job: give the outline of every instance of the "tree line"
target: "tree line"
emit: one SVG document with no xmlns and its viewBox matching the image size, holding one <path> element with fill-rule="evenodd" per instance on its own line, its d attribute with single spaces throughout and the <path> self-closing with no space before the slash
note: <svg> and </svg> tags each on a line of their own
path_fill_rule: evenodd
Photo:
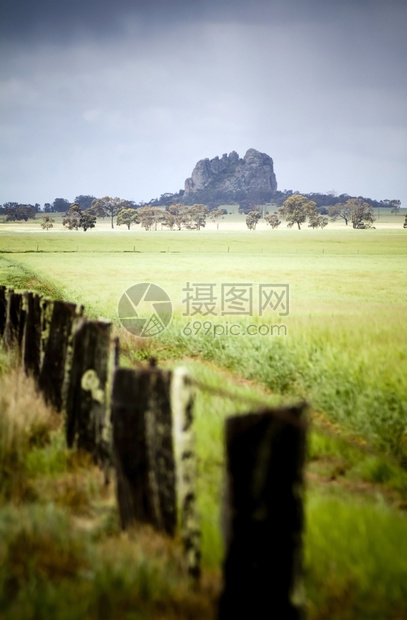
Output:
<svg viewBox="0 0 407 620">
<path fill-rule="evenodd" d="M 136 208 L 125 199 L 106 197 L 99 199 L 94 199 L 88 208 L 84 210 L 79 203 L 71 204 L 62 221 L 63 225 L 72 230 L 95 228 L 97 217 L 109 217 L 113 229 L 115 217 L 117 226 L 126 225 L 129 231 L 132 225 L 139 224 L 147 231 L 167 228 L 171 230 L 199 230 L 205 227 L 207 216 L 219 225 L 219 221 L 227 213 L 225 209 L 215 209 L 211 211 L 203 204 L 188 206 L 178 203 L 168 206 L 164 209 L 148 205 Z M 363 200 L 350 198 L 343 203 L 327 206 L 327 216 L 317 207 L 317 203 L 300 194 L 293 194 L 286 199 L 276 212 L 263 214 L 259 207 L 253 206 L 246 216 L 246 224 L 249 230 L 255 230 L 258 222 L 263 216 L 266 223 L 276 230 L 282 222 L 280 217 L 286 221 L 288 227 L 298 226 L 299 231 L 306 222 L 313 229 L 324 228 L 332 221 L 344 220 L 345 225 L 351 224 L 354 229 L 363 229 L 372 228 L 375 218 L 373 208 Z M 52 227 L 53 219 L 46 213 L 43 217 L 43 228 Z"/>
<path fill-rule="evenodd" d="M 39 205 L 20 205 L 16 203 L 6 203 L 3 207 L 2 212 L 6 217 L 6 221 L 27 221 L 35 218 L 41 212 L 41 227 L 46 230 L 53 228 L 55 220 L 51 215 L 55 213 L 63 213 L 62 225 L 71 230 L 82 230 L 86 231 L 95 227 L 98 218 L 110 218 L 111 227 L 124 225 L 130 230 L 132 225 L 139 224 L 146 230 L 156 230 L 160 227 L 172 230 L 199 230 L 205 227 L 207 215 L 215 221 L 223 217 L 227 211 L 223 209 L 215 209 L 211 211 L 203 204 L 195 204 L 191 206 L 175 203 L 164 209 L 148 205 L 140 206 L 131 201 L 116 197 L 110 197 L 96 198 L 92 196 L 78 196 L 72 204 L 65 199 L 57 198 L 53 204 L 46 203 L 44 211 L 40 212 Z"/>
<path fill-rule="evenodd" d="M 301 194 L 309 200 L 314 202 L 322 214 L 326 216 L 328 205 L 332 206 L 343 203 L 350 199 L 358 198 L 375 208 L 391 209 L 391 213 L 399 213 L 401 206 L 401 201 L 396 199 L 387 199 L 379 201 L 361 196 L 356 197 L 346 194 L 336 195 L 334 191 L 327 193 L 302 193 L 298 191 L 287 190 L 279 191 L 252 190 L 248 191 L 201 190 L 192 194 L 185 195 L 184 189 L 176 193 L 164 193 L 158 198 L 153 198 L 147 203 L 143 201 L 137 203 L 130 200 L 124 200 L 133 208 L 138 208 L 146 206 L 157 207 L 169 207 L 175 204 L 190 206 L 197 204 L 204 204 L 210 212 L 224 205 L 238 204 L 240 212 L 248 214 L 257 205 L 263 205 L 271 202 L 279 207 L 291 196 Z M 33 219 L 37 213 L 66 213 L 72 204 L 78 204 L 82 210 L 88 209 L 96 198 L 92 195 L 78 195 L 72 202 L 65 198 L 55 198 L 52 203 L 46 202 L 41 209 L 40 203 L 31 204 L 12 202 L 7 202 L 0 206 L 0 214 L 6 215 L 7 221 Z"/>
<path fill-rule="evenodd" d="M 261 205 L 271 203 L 282 206 L 286 199 L 293 195 L 303 194 L 308 200 L 314 201 L 322 214 L 327 214 L 327 206 L 345 202 L 350 199 L 361 199 L 372 207 L 390 209 L 394 213 L 398 213 L 401 207 L 401 201 L 396 199 L 386 199 L 379 201 L 363 196 L 352 196 L 346 193 L 338 195 L 333 191 L 325 193 L 320 192 L 304 193 L 287 189 L 274 191 L 268 190 L 240 190 L 236 191 L 213 189 L 203 189 L 185 194 L 184 189 L 176 193 L 164 193 L 158 198 L 149 200 L 150 206 L 169 206 L 175 203 L 190 205 L 197 203 L 204 203 L 210 211 L 222 205 L 238 204 L 240 212 L 248 214 L 252 210 L 254 205 Z"/>
<path fill-rule="evenodd" d="M 94 228 L 98 217 L 109 217 L 113 229 L 116 217 L 116 226 L 126 225 L 129 231 L 132 225 L 139 224 L 146 230 L 155 230 L 165 228 L 172 230 L 199 230 L 205 227 L 208 214 L 215 221 L 225 215 L 226 211 L 221 209 L 210 212 L 204 204 L 195 204 L 189 207 L 181 204 L 174 204 L 164 209 L 147 205 L 137 208 L 128 201 L 118 198 L 106 197 L 94 199 L 87 209 L 83 209 L 80 204 L 75 203 L 70 206 L 62 221 L 63 225 L 69 229 L 74 230 Z M 51 217 L 45 214 L 44 219 Z"/>
<path fill-rule="evenodd" d="M 321 209 L 318 209 L 316 202 L 308 199 L 307 195 L 293 194 L 285 200 L 281 206 L 273 213 L 264 215 L 265 222 L 273 229 L 277 228 L 281 223 L 280 216 L 287 222 L 287 226 L 291 228 L 295 225 L 300 229 L 302 225 L 308 222 L 308 226 L 314 229 L 326 227 L 330 221 L 334 222 L 342 219 L 347 226 L 350 222 L 354 229 L 363 229 L 372 228 L 376 218 L 372 207 L 370 204 L 359 198 L 350 198 L 343 203 L 338 203 L 328 206 L 321 214 Z M 246 215 L 246 225 L 251 230 L 255 230 L 256 226 L 262 215 L 258 208 L 254 208 Z M 407 220 L 406 215 L 405 225 Z"/>
<path fill-rule="evenodd" d="M 95 227 L 98 218 L 109 217 L 113 229 L 116 217 L 117 226 L 125 225 L 130 231 L 131 225 L 138 224 L 146 230 L 154 230 L 166 228 L 172 230 L 199 230 L 205 227 L 207 216 L 219 226 L 219 222 L 227 213 L 226 209 L 217 207 L 211 209 L 203 203 L 196 203 L 191 206 L 178 202 L 160 208 L 151 204 L 138 205 L 132 201 L 107 196 L 100 198 L 88 195 L 79 195 L 72 204 L 68 200 L 61 198 L 54 199 L 53 204 L 45 203 L 45 209 L 41 212 L 39 204 L 27 205 L 16 203 L 6 203 L 0 208 L 7 221 L 27 221 L 42 213 L 41 226 L 46 230 L 53 227 L 54 219 L 51 213 L 64 212 L 62 224 L 70 230 L 87 230 Z M 309 199 L 314 195 L 286 192 L 289 194 L 281 204 L 274 203 L 278 211 L 264 214 L 264 208 L 253 202 L 240 204 L 239 213 L 246 213 L 246 225 L 251 230 L 255 230 L 258 222 L 262 217 L 273 230 L 281 224 L 281 218 L 286 220 L 288 228 L 296 225 L 299 230 L 306 221 L 311 228 L 324 228 L 331 221 L 343 220 L 346 225 L 351 224 L 353 228 L 361 229 L 372 228 L 375 218 L 372 205 L 361 198 L 348 198 L 330 205 L 319 206 L 318 201 Z M 401 201 L 395 199 L 386 201 L 387 208 L 391 208 L 391 212 L 398 213 L 401 207 Z M 407 215 L 403 227 L 407 229 Z"/>
</svg>

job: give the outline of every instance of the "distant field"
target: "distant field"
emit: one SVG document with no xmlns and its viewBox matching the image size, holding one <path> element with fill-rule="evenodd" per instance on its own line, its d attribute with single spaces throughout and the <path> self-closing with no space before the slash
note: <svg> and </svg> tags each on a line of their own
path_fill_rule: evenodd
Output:
<svg viewBox="0 0 407 620">
<path fill-rule="evenodd" d="M 261 398 L 263 403 L 282 403 L 305 398 L 310 404 L 314 426 L 308 449 L 305 546 L 305 580 L 309 620 L 373 620 L 406 618 L 406 573 L 407 421 L 407 294 L 406 279 L 407 233 L 399 215 L 397 229 L 391 221 L 373 230 L 353 230 L 341 224 L 322 230 L 245 230 L 240 219 L 240 230 L 212 230 L 184 232 L 109 230 L 108 225 L 85 233 L 60 230 L 41 232 L 36 225 L 0 225 L 0 282 L 21 289 L 30 288 L 65 299 L 85 303 L 87 315 L 108 317 L 116 323 L 128 365 L 155 355 L 161 364 L 183 364 L 211 390 L 198 390 L 195 409 L 198 459 L 198 497 L 202 526 L 203 567 L 216 575 L 223 555 L 219 523 L 224 462 L 223 429 L 225 416 L 247 409 L 244 397 Z M 156 340 L 131 338 L 119 326 L 117 307 L 124 290 L 143 280 L 156 283 L 167 291 L 175 308 L 172 323 Z M 253 315 L 222 315 L 222 284 L 247 285 L 253 292 Z M 217 296 L 213 315 L 186 315 L 186 284 L 213 284 Z M 258 293 L 260 284 L 289 285 L 289 314 L 268 310 L 260 317 Z M 247 331 L 248 326 L 286 326 L 286 335 L 220 335 L 221 329 L 234 324 Z M 132 597 L 135 585 L 130 583 L 121 595 Z M 123 559 L 123 575 L 129 576 L 128 562 Z M 122 539 L 113 538 L 114 547 L 121 550 Z M 219 388 L 234 397 L 218 396 Z M 163 567 L 163 583 L 167 583 L 168 571 Z M 106 595 L 106 583 L 102 581 L 101 591 Z M 44 517 L 44 531 L 51 525 Z M 53 488 L 46 479 L 44 489 Z"/>
<path fill-rule="evenodd" d="M 38 284 L 38 279 L 64 298 L 84 303 L 91 314 L 105 316 L 118 323 L 117 308 L 120 297 L 127 288 L 139 282 L 150 281 L 162 286 L 169 294 L 175 310 L 173 322 L 158 340 L 178 356 L 202 356 L 249 378 L 260 381 L 276 392 L 308 398 L 314 406 L 342 424 L 369 436 L 375 443 L 407 459 L 405 423 L 402 418 L 407 412 L 405 397 L 407 372 L 405 351 L 407 342 L 405 269 L 407 250 L 407 231 L 400 229 L 355 230 L 339 227 L 322 230 L 231 231 L 157 232 L 116 231 L 112 235 L 105 231 L 17 233 L 4 228 L 0 232 L 0 276 L 6 282 Z M 222 284 L 252 284 L 254 317 L 222 315 L 220 295 Z M 186 317 L 185 289 L 188 283 L 214 283 L 218 306 L 212 315 Z M 288 284 L 290 292 L 290 311 L 288 317 L 275 312 L 259 317 L 258 284 Z M 268 325 L 285 324 L 288 335 L 277 337 L 214 336 L 214 324 L 227 322 L 246 326 L 251 322 Z M 203 330 L 203 322 L 210 319 L 211 329 Z"/>
</svg>

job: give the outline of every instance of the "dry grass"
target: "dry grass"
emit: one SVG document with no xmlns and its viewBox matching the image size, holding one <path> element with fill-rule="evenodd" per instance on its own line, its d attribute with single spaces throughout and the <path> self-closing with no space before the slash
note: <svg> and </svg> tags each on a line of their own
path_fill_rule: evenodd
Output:
<svg viewBox="0 0 407 620">
<path fill-rule="evenodd" d="M 33 381 L 25 376 L 22 370 L 14 369 L 9 373 L 0 377 L 0 479 L 2 494 L 7 497 L 25 495 L 27 488 L 27 483 L 25 479 L 25 461 L 30 448 L 46 444 L 52 431 L 57 429 L 62 423 L 61 417 L 44 404 L 43 400 L 36 391 Z"/>
</svg>

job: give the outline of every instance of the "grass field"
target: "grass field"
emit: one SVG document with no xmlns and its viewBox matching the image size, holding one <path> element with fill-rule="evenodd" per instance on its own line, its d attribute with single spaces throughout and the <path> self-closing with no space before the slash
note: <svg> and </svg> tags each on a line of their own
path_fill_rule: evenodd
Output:
<svg viewBox="0 0 407 620">
<path fill-rule="evenodd" d="M 315 427 L 309 444 L 305 582 L 310 619 L 403 618 L 407 613 L 407 550 L 401 549 L 407 539 L 407 476 L 401 466 L 407 466 L 407 376 L 406 345 L 407 341 L 405 269 L 407 250 L 407 231 L 383 220 L 376 230 L 356 231 L 340 225 L 322 230 L 221 230 L 191 232 L 89 231 L 85 233 L 60 231 L 40 232 L 6 225 L 0 229 L 0 282 L 20 288 L 33 288 L 67 300 L 85 303 L 87 315 L 112 318 L 122 339 L 128 365 L 154 354 L 164 365 L 186 363 L 194 375 L 211 387 L 226 387 L 237 396 L 247 393 L 270 402 L 287 402 L 304 397 L 310 404 Z M 223 465 L 222 431 L 225 415 L 246 409 L 238 402 L 199 393 L 196 407 L 199 463 L 200 506 L 203 523 L 204 564 L 209 575 L 216 575 L 223 554 L 219 529 L 219 498 Z M 121 331 L 117 313 L 118 300 L 128 287 L 143 281 L 155 282 L 167 291 L 175 308 L 172 323 L 156 340 L 131 338 Z M 253 290 L 253 315 L 222 315 L 222 284 L 243 284 Z M 186 315 L 186 283 L 212 283 L 217 296 L 213 315 Z M 269 309 L 259 316 L 258 288 L 260 284 L 288 284 L 290 308 L 288 315 Z M 287 335 L 219 335 L 226 325 L 237 324 L 243 332 L 250 326 L 285 325 Z"/>
<path fill-rule="evenodd" d="M 3 234 L 2 245 L 10 250 L 0 255 L 0 275 L 18 286 L 23 273 L 24 285 L 36 286 L 36 279 L 64 298 L 84 303 L 89 313 L 108 317 L 118 323 L 117 306 L 123 292 L 137 282 L 151 281 L 165 288 L 174 305 L 174 320 L 158 341 L 175 357 L 191 355 L 207 358 L 248 378 L 259 381 L 274 391 L 308 398 L 314 406 L 351 429 L 368 435 L 371 440 L 403 458 L 407 457 L 404 426 L 405 409 L 406 367 L 404 348 L 407 332 L 404 316 L 407 299 L 404 277 L 407 246 L 404 230 L 349 231 L 338 228 L 331 231 L 288 230 L 227 233 L 130 233 L 135 251 L 126 251 L 129 235 L 125 232 L 112 234 L 104 233 L 35 234 L 40 251 L 32 251 L 31 235 Z M 250 284 L 253 292 L 253 317 L 230 315 L 222 316 L 222 284 Z M 289 285 L 290 313 L 285 316 L 269 311 L 259 318 L 258 285 L 271 283 Z M 216 302 L 213 314 L 186 316 L 185 291 L 188 282 L 212 284 Z M 269 326 L 284 324 L 287 336 L 214 337 L 215 324 L 253 324 Z M 78 251 L 69 252 L 66 248 L 76 242 Z M 210 330 L 197 329 L 205 323 L 214 327 Z M 388 431 L 389 417 L 392 416 L 390 436 Z"/>
</svg>

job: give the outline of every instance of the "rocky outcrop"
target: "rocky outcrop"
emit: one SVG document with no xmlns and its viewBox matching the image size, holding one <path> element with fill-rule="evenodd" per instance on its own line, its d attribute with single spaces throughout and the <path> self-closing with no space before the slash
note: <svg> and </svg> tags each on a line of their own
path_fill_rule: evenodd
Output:
<svg viewBox="0 0 407 620">
<path fill-rule="evenodd" d="M 205 190 L 219 190 L 223 192 L 239 192 L 268 191 L 275 192 L 277 187 L 272 158 L 268 155 L 252 148 L 247 151 L 243 159 L 234 151 L 228 155 L 224 154 L 221 158 L 217 157 L 210 160 L 207 158 L 199 161 L 196 165 L 190 178 L 185 180 L 185 194 L 191 194 Z"/>
</svg>

